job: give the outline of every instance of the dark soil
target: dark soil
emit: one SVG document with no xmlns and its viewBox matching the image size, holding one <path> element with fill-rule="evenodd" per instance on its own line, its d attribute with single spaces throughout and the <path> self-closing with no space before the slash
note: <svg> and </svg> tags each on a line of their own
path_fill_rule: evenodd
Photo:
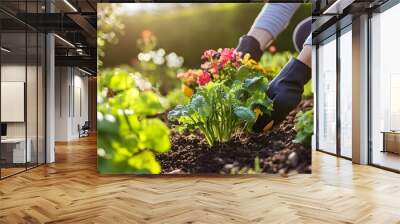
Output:
<svg viewBox="0 0 400 224">
<path fill-rule="evenodd" d="M 238 134 L 229 142 L 210 147 L 201 134 L 180 133 L 172 132 L 171 137 L 172 146 L 170 151 L 167 153 L 156 155 L 161 164 L 163 173 L 176 174 L 214 174 L 225 173 L 229 174 L 264 173 L 278 173 L 285 175 L 292 171 L 300 173 L 311 173 L 311 145 L 305 145 L 295 144 L 292 142 L 297 132 L 293 129 L 295 117 L 298 111 L 311 109 L 313 105 L 312 99 L 302 101 L 296 109 L 292 111 L 282 123 L 266 134 L 248 134 L 246 133 Z M 258 156 L 260 168 L 259 172 L 255 172 L 255 160 Z"/>
</svg>

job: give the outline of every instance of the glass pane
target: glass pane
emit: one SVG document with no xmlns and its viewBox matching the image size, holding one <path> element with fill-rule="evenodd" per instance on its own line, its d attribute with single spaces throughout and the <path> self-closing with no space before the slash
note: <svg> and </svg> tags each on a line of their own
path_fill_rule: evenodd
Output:
<svg viewBox="0 0 400 224">
<path fill-rule="evenodd" d="M 325 151 L 332 153 L 336 153 L 336 41 L 334 38 L 333 40 L 325 44 L 319 46 L 318 51 L 318 116 L 318 149 Z"/>
<path fill-rule="evenodd" d="M 1 58 L 1 121 L 2 127 L 1 152 L 2 177 L 8 176 L 21 171 L 25 170 L 26 162 L 31 160 L 31 152 L 28 144 L 28 152 L 26 149 L 26 131 L 25 108 L 26 74 L 26 32 L 14 33 L 3 32 L 1 35 L 1 42 L 2 48 L 7 50 L 1 50 L 2 57 Z"/>
<path fill-rule="evenodd" d="M 340 100 L 340 104 L 341 138 L 340 136 L 341 144 L 340 148 L 341 152 L 341 155 L 347 157 L 352 158 L 352 34 L 351 29 L 350 31 L 341 35 L 340 40 Z"/>
<path fill-rule="evenodd" d="M 41 164 L 45 163 L 45 59 L 46 55 L 45 50 L 45 34 L 39 34 L 38 36 L 39 40 L 38 45 L 38 163 Z"/>
<path fill-rule="evenodd" d="M 371 125 L 372 143 L 372 163 L 393 169 L 400 170 L 400 102 L 399 98 L 400 94 L 400 64 L 398 60 L 398 52 L 400 52 L 400 45 L 397 43 L 400 38 L 400 33 L 392 27 L 397 27 L 400 20 L 400 5 L 397 5 L 392 8 L 380 14 L 374 15 L 371 19 L 372 39 L 372 52 L 371 57 L 372 61 L 371 88 L 371 115 L 372 127 Z"/>
<path fill-rule="evenodd" d="M 38 42 L 38 37 L 36 32 L 28 32 L 27 35 L 27 44 L 28 51 L 27 60 L 27 97 L 26 101 L 27 105 L 27 137 L 28 147 L 27 149 L 31 151 L 30 156 L 31 157 L 27 164 L 28 168 L 33 167 L 37 165 L 38 156 L 37 151 L 38 150 L 37 143 L 38 121 L 37 117 L 38 115 L 38 109 L 37 105 L 38 101 L 38 96 L 37 92 L 38 88 L 37 86 L 38 82 L 38 69 L 37 65 L 38 61 L 38 48 L 37 50 Z"/>
</svg>

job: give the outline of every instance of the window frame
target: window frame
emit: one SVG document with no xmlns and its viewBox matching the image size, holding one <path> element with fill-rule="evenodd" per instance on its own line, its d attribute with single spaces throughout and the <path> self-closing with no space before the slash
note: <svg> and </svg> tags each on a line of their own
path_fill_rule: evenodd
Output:
<svg viewBox="0 0 400 224">
<path fill-rule="evenodd" d="M 368 156 L 367 161 L 368 159 L 368 165 L 379 168 L 385 170 L 397 173 L 400 173 L 400 170 L 399 170 L 382 165 L 373 162 L 373 143 L 372 120 L 372 115 L 373 117 L 372 108 L 372 95 L 373 91 L 372 84 L 372 30 L 372 22 L 373 14 L 379 14 L 383 13 L 388 10 L 397 5 L 400 4 L 400 1 L 396 0 L 389 0 L 377 7 L 367 12 L 368 16 L 368 30 L 367 34 L 368 42 L 368 67 L 367 71 L 368 83 L 368 109 L 367 113 L 368 121 Z"/>
<path fill-rule="evenodd" d="M 345 25 L 345 26 L 341 28 L 336 30 L 336 32 L 319 41 L 316 45 L 316 67 L 315 65 L 316 71 L 316 92 L 315 90 L 316 98 L 316 115 L 317 113 L 316 120 L 316 150 L 325 153 L 342 158 L 348 160 L 352 160 L 352 158 L 342 155 L 341 150 L 341 130 L 340 107 L 341 100 L 340 97 L 340 84 L 341 78 L 340 80 L 341 75 L 340 58 L 340 37 L 348 32 L 352 32 L 352 26 L 351 28 L 352 23 L 350 23 Z M 336 62 L 335 60 L 336 66 L 336 139 L 335 137 L 336 145 L 336 149 L 335 153 L 330 152 L 326 150 L 320 148 L 319 139 L 319 122 L 318 115 L 319 113 L 318 106 L 320 102 L 319 84 L 319 75 L 320 57 L 318 49 L 319 49 L 321 44 L 325 44 L 331 41 L 336 41 Z M 345 17 L 344 20 L 348 20 L 348 17 Z"/>
</svg>

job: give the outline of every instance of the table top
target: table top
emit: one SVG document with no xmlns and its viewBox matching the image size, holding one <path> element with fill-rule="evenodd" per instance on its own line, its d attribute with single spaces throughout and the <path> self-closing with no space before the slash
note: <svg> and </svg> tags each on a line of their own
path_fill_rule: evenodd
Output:
<svg viewBox="0 0 400 224">
<path fill-rule="evenodd" d="M 6 139 L 1 139 L 1 143 L 17 143 L 24 142 L 25 140 L 25 138 L 4 138 Z M 27 141 L 31 141 L 30 140 L 28 137 Z"/>
<path fill-rule="evenodd" d="M 396 130 L 397 131 L 392 130 L 388 131 L 381 131 L 381 133 L 387 134 L 385 133 L 390 134 L 400 134 L 400 131 Z"/>
</svg>

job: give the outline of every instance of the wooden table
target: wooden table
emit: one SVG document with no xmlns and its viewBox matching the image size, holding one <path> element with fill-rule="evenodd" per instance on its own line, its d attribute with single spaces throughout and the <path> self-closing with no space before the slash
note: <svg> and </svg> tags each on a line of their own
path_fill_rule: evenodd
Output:
<svg viewBox="0 0 400 224">
<path fill-rule="evenodd" d="M 383 148 L 382 152 L 390 152 L 398 154 L 400 154 L 400 131 L 384 131 L 380 133 L 384 134 L 383 135 Z"/>
</svg>

